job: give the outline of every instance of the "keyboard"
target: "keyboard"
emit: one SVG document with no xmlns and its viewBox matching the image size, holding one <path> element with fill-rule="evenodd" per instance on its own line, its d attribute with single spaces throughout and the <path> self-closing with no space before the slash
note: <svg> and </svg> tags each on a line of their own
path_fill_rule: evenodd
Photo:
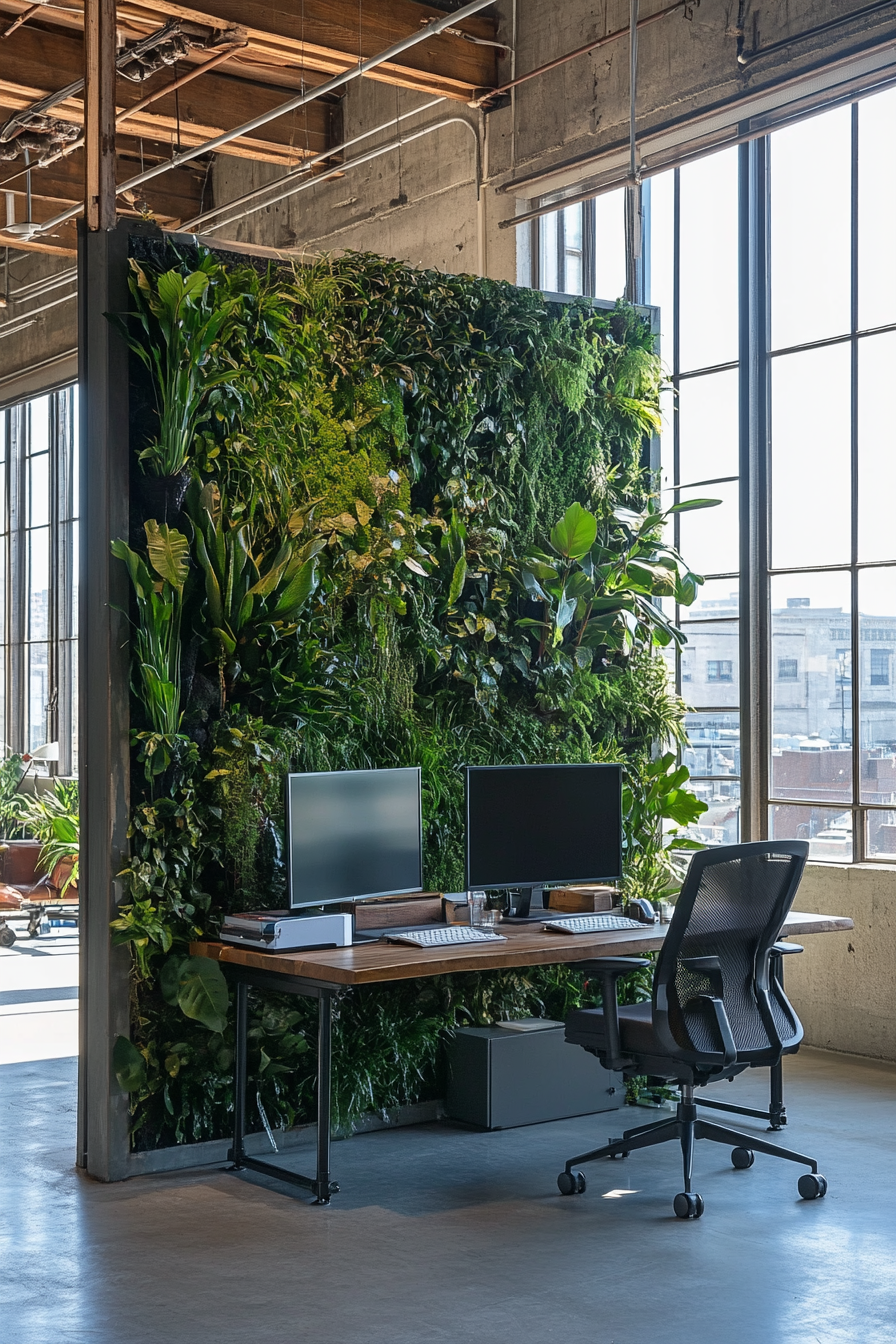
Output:
<svg viewBox="0 0 896 1344">
<path fill-rule="evenodd" d="M 650 927 L 638 921 L 622 916 L 610 914 L 586 914 L 549 921 L 542 926 L 545 930 L 569 934 L 581 934 L 610 931 L 638 929 Z"/>
<path fill-rule="evenodd" d="M 385 935 L 388 941 L 403 942 L 426 948 L 497 942 L 507 940 L 504 936 L 469 926 L 460 925 L 392 933 Z"/>
</svg>

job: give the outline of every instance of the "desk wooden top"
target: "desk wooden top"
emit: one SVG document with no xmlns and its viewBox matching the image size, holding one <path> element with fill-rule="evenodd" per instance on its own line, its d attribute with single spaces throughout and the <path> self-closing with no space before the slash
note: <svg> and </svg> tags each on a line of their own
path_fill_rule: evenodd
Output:
<svg viewBox="0 0 896 1344">
<path fill-rule="evenodd" d="M 444 974 L 574 962 L 605 955 L 634 956 L 660 949 L 668 924 L 580 936 L 545 932 L 540 925 L 501 925 L 506 943 L 467 944 L 431 949 L 386 942 L 368 942 L 341 949 L 270 952 L 216 942 L 192 943 L 190 953 L 211 958 L 228 965 L 345 987 Z M 783 926 L 782 937 L 794 937 L 823 932 L 848 931 L 854 927 L 851 918 L 792 912 Z"/>
</svg>

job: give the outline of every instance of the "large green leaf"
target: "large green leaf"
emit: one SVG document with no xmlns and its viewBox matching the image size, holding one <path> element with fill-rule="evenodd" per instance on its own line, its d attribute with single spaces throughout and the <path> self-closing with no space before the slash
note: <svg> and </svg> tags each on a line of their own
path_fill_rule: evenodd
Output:
<svg viewBox="0 0 896 1344">
<path fill-rule="evenodd" d="M 454 606 L 461 594 L 465 582 L 467 570 L 467 563 L 465 555 L 461 555 L 454 567 L 447 600 L 448 608 Z"/>
<path fill-rule="evenodd" d="M 303 565 L 281 594 L 275 608 L 275 615 L 295 615 L 303 608 L 317 586 L 317 561 L 313 558 Z"/>
<path fill-rule="evenodd" d="M 719 506 L 722 502 L 722 499 L 712 498 L 698 498 L 686 501 L 682 501 L 671 506 L 667 511 L 669 513 L 676 513 Z"/>
<path fill-rule="evenodd" d="M 184 962 L 179 975 L 177 1002 L 185 1016 L 201 1023 L 213 1032 L 223 1032 L 226 1022 L 229 995 L 226 980 L 217 962 L 205 957 L 188 957 Z"/>
<path fill-rule="evenodd" d="M 153 584 L 150 572 L 142 559 L 123 541 L 119 539 L 114 539 L 111 544 L 112 554 L 126 565 L 137 596 L 142 600 L 147 600 L 152 589 Z"/>
<path fill-rule="evenodd" d="M 591 513 L 576 502 L 571 505 L 562 518 L 553 528 L 550 535 L 551 543 L 558 552 L 566 558 L 575 559 L 585 555 L 595 542 L 597 533 L 597 520 Z"/>
<path fill-rule="evenodd" d="M 158 575 L 178 591 L 182 591 L 189 572 L 189 542 L 184 534 L 154 520 L 148 520 L 144 526 L 150 563 Z"/>
<path fill-rule="evenodd" d="M 119 1084 L 125 1092 L 139 1091 L 146 1083 L 146 1074 L 144 1058 L 131 1041 L 118 1034 L 113 1048 L 112 1057 L 113 1070 Z"/>
<path fill-rule="evenodd" d="M 163 963 L 159 976 L 159 988 L 165 1002 L 173 1006 L 177 1004 L 180 991 L 180 976 L 185 964 L 190 959 L 174 954 Z"/>
</svg>

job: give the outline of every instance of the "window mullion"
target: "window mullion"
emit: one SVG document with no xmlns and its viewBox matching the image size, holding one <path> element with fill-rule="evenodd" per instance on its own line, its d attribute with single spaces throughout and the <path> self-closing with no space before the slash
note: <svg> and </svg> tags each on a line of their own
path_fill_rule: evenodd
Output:
<svg viewBox="0 0 896 1344">
<path fill-rule="evenodd" d="M 851 531 L 852 665 L 851 725 L 852 729 L 853 861 L 860 862 L 865 859 L 865 837 L 864 814 L 860 807 L 862 783 L 861 776 L 861 703 L 862 671 L 860 641 L 859 580 L 857 565 L 859 549 L 858 526 L 858 263 L 858 155 L 859 115 L 858 103 L 852 104 L 851 138 L 850 320 L 851 332 L 850 405 L 850 463 L 851 485 L 850 514 Z"/>
<path fill-rule="evenodd" d="M 768 138 L 745 144 L 740 151 L 739 233 L 741 380 L 740 412 L 741 538 L 740 614 L 743 824 L 743 839 L 758 840 L 768 835 L 768 789 L 771 700 L 770 690 L 769 569 L 769 293 L 768 201 L 769 197 Z"/>
<path fill-rule="evenodd" d="M 9 498 L 8 653 L 9 680 L 7 687 L 7 701 L 8 743 L 12 750 L 19 752 L 26 750 L 25 733 L 25 697 L 27 691 L 25 669 L 25 644 L 27 612 L 27 566 L 26 559 L 27 531 L 26 455 L 28 435 L 29 406 L 24 403 L 13 407 L 10 413 L 8 454 L 9 460 Z"/>
</svg>

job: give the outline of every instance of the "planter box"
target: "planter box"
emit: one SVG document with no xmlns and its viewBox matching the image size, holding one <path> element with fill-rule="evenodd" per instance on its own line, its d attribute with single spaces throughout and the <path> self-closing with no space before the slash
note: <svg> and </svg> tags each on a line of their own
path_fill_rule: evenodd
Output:
<svg viewBox="0 0 896 1344">
<path fill-rule="evenodd" d="M 29 888 L 37 881 L 39 860 L 41 845 L 39 841 L 31 840 L 6 840 L 0 842 L 3 847 L 0 851 L 0 881 L 11 886 Z"/>
<path fill-rule="evenodd" d="M 446 1048 L 449 1074 L 446 1108 L 449 1117 L 489 1131 L 618 1109 L 625 1103 L 625 1089 L 621 1074 L 608 1073 L 593 1056 L 578 1047 L 565 1044 L 563 1025 L 532 1032 L 518 1032 L 499 1027 L 458 1029 Z"/>
</svg>

